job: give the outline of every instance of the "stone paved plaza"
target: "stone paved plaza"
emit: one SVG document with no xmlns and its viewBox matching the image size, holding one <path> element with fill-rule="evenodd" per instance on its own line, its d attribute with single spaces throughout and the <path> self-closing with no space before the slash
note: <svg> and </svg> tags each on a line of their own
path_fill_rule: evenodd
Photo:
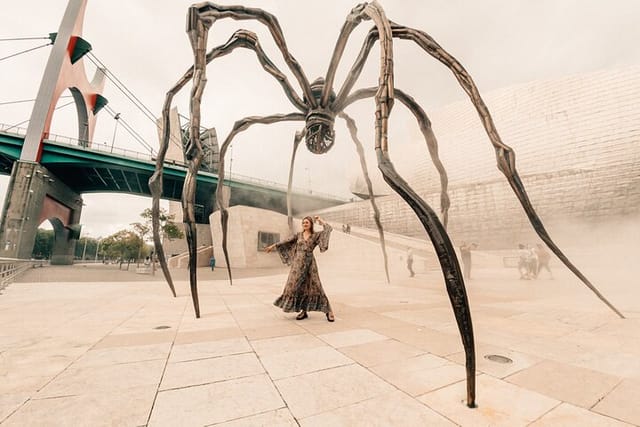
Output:
<svg viewBox="0 0 640 427">
<path fill-rule="evenodd" d="M 172 298 L 164 281 L 107 266 L 46 267 L 29 271 L 20 282 L 8 286 L 0 297 L 0 425 L 5 426 L 321 426 L 609 426 L 640 425 L 640 294 L 632 276 L 607 286 L 607 274 L 595 275 L 604 292 L 629 318 L 621 321 L 568 273 L 556 265 L 553 280 L 544 275 L 537 281 L 518 280 L 514 268 L 477 267 L 468 288 L 476 337 L 477 369 L 477 409 L 466 408 L 462 346 L 439 271 L 420 270 L 413 280 L 395 269 L 389 286 L 378 272 L 363 273 L 346 261 L 333 264 L 319 255 L 321 277 L 336 312 L 336 323 L 328 323 L 321 313 L 311 313 L 310 318 L 299 322 L 272 305 L 286 277 L 287 269 L 239 271 L 232 287 L 221 270 L 200 272 L 201 319 L 195 319 L 184 273 L 177 276 L 179 297 Z M 508 357 L 511 363 L 497 363 L 486 358 L 489 354 Z"/>
</svg>

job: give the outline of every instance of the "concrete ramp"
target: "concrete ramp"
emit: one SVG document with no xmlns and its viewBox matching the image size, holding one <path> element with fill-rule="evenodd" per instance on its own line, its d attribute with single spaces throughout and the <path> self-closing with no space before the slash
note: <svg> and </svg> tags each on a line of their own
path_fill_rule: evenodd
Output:
<svg viewBox="0 0 640 427">
<path fill-rule="evenodd" d="M 197 266 L 200 267 L 209 266 L 209 261 L 213 253 L 213 246 L 204 246 L 199 248 L 197 252 Z M 188 251 L 170 258 L 168 261 L 169 268 L 188 268 L 189 256 Z"/>
</svg>

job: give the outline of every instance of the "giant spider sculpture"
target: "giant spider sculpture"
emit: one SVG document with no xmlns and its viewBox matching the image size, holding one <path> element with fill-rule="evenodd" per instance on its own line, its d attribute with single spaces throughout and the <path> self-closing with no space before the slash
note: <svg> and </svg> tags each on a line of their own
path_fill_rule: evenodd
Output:
<svg viewBox="0 0 640 427">
<path fill-rule="evenodd" d="M 162 191 L 163 165 L 170 137 L 169 112 L 174 95 L 192 80 L 190 107 L 189 141 L 183 149 L 188 167 L 183 189 L 182 204 L 190 257 L 190 286 L 196 317 L 200 317 L 196 272 L 196 235 L 194 205 L 196 178 L 203 156 L 200 134 L 201 98 L 207 81 L 206 68 L 208 63 L 241 47 L 253 50 L 264 70 L 279 82 L 287 97 L 298 111 L 293 113 L 246 117 L 236 122 L 221 147 L 216 200 L 221 213 L 223 249 L 230 280 L 232 279 L 227 249 L 228 210 L 222 192 L 224 177 L 224 156 L 234 137 L 254 124 L 269 124 L 287 121 L 305 122 L 304 129 L 295 135 L 289 173 L 288 214 L 291 227 L 290 194 L 295 153 L 303 137 L 310 152 L 324 154 L 335 144 L 334 123 L 336 116 L 344 119 L 359 153 L 370 196 L 372 191 L 354 121 L 344 111 L 348 105 L 365 98 L 375 98 L 375 149 L 379 168 L 385 180 L 412 208 L 428 233 L 438 257 L 466 355 L 467 406 L 475 407 L 475 357 L 472 321 L 462 274 L 451 242 L 446 232 L 447 215 L 449 204 L 446 173 L 438 157 L 436 140 L 425 112 L 408 94 L 394 87 L 393 38 L 410 40 L 450 69 L 475 107 L 496 154 L 498 168 L 506 177 L 538 235 L 568 268 L 608 306 L 622 318 L 621 313 L 605 299 L 580 271 L 571 263 L 550 238 L 530 201 L 516 169 L 514 151 L 502 141 L 494 125 L 492 118 L 471 77 L 459 62 L 423 31 L 398 25 L 388 20 L 381 6 L 375 1 L 360 4 L 351 10 L 341 31 L 325 77 L 309 83 L 301 67 L 289 50 L 276 17 L 260 9 L 237 6 L 222 6 L 207 2 L 198 3 L 188 8 L 187 31 L 194 54 L 194 63 L 167 94 L 162 113 L 163 131 L 155 172 L 149 181 L 153 199 L 153 236 L 161 267 L 174 297 L 175 291 L 160 240 L 159 225 L 159 202 Z M 441 221 L 433 210 L 405 181 L 395 170 L 388 152 L 388 120 L 396 98 L 408 108 L 416 117 L 441 180 Z M 257 20 L 267 27 L 302 90 L 302 97 L 292 87 L 286 77 L 265 54 L 255 34 L 246 30 L 237 30 L 227 42 L 207 52 L 208 31 L 218 19 Z M 335 73 L 351 32 L 364 20 L 372 20 L 375 25 L 368 33 L 360 52 L 337 95 L 333 89 Z M 351 92 L 376 41 L 380 42 L 380 72 L 378 86 Z M 388 281 L 387 260 L 380 217 L 374 198 L 370 197 L 383 251 Z"/>
</svg>

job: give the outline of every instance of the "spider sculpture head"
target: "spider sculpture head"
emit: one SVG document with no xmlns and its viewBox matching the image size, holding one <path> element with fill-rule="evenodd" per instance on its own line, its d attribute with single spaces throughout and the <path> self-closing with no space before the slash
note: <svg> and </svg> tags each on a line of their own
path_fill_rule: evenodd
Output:
<svg viewBox="0 0 640 427">
<path fill-rule="evenodd" d="M 315 109 L 310 110 L 305 119 L 306 135 L 305 140 L 308 150 L 315 154 L 324 154 L 333 146 L 335 137 L 334 124 L 336 114 L 329 109 L 321 106 Z M 320 104 L 321 95 L 325 85 L 325 79 L 320 77 L 311 84 L 311 91 L 318 104 Z M 335 100 L 335 93 L 332 90 L 329 99 L 330 104 Z"/>
</svg>

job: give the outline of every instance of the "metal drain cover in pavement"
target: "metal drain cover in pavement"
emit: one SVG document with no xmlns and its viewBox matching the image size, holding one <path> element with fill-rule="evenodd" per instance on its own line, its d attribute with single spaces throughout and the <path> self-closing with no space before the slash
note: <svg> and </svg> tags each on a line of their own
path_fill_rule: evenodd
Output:
<svg viewBox="0 0 640 427">
<path fill-rule="evenodd" d="M 492 354 L 488 355 L 485 355 L 484 358 L 497 363 L 508 364 L 514 362 L 509 358 L 504 356 Z"/>
<path fill-rule="evenodd" d="M 172 328 L 170 326 L 162 325 L 163 326 L 159 326 L 152 328 L 155 329 L 159 330 L 162 329 L 168 329 Z"/>
</svg>

